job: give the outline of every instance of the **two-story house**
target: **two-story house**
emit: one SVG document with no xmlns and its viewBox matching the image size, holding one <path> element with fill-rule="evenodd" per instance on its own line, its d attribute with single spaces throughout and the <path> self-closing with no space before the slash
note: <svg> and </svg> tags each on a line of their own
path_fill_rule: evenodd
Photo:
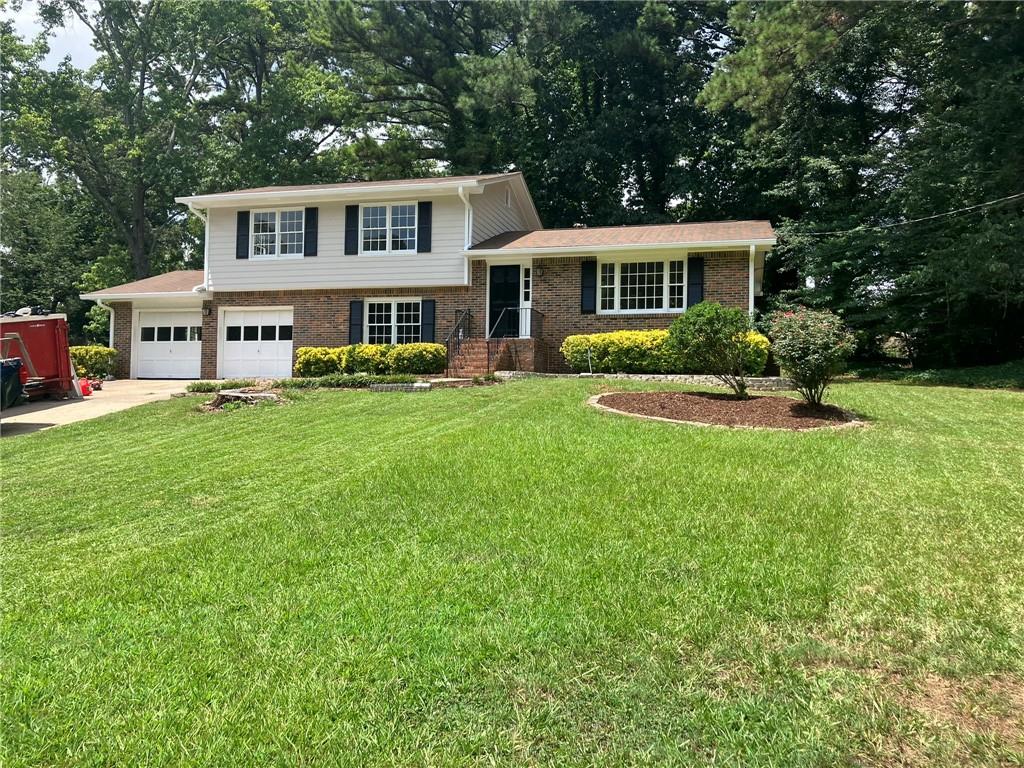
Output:
<svg viewBox="0 0 1024 768">
<path fill-rule="evenodd" d="M 557 371 L 566 369 L 558 348 L 566 336 L 577 333 L 663 327 L 696 302 L 710 300 L 751 310 L 760 289 L 765 254 L 776 242 L 768 221 L 732 221 L 641 226 L 544 229 L 521 173 L 470 176 L 250 189 L 176 199 L 205 222 L 204 270 L 169 273 L 82 295 L 112 309 L 111 345 L 118 349 L 118 375 L 143 378 L 287 377 L 291 374 L 295 349 L 302 346 L 338 346 L 353 343 L 395 343 L 462 340 L 451 367 L 476 373 L 481 366 Z"/>
</svg>

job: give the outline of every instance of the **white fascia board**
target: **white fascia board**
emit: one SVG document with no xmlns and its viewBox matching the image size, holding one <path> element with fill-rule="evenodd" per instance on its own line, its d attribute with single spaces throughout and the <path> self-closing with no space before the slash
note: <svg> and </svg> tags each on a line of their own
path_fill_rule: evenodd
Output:
<svg viewBox="0 0 1024 768">
<path fill-rule="evenodd" d="M 273 206 L 282 203 L 319 202 L 352 200 L 408 198 L 411 193 L 414 197 L 426 193 L 430 196 L 450 194 L 457 195 L 460 186 L 470 190 L 480 186 L 478 181 L 454 181 L 448 182 L 356 187 L 341 189 L 318 189 L 229 193 L 176 197 L 175 202 L 204 208 L 223 207 L 235 207 L 246 204 Z"/>
<path fill-rule="evenodd" d="M 463 251 L 464 256 L 471 258 L 494 256 L 513 256 L 519 254 L 526 256 L 628 252 L 634 252 L 640 250 L 676 250 L 705 251 L 720 249 L 736 249 L 744 246 L 769 247 L 776 245 L 776 238 L 765 239 L 709 242 L 687 242 L 644 244 L 625 244 L 582 246 L 567 246 L 532 248 L 473 249 Z"/>
<path fill-rule="evenodd" d="M 80 295 L 80 298 L 86 300 L 94 300 L 101 299 L 105 301 L 131 300 L 135 301 L 149 299 L 159 300 L 168 299 L 197 299 L 201 304 L 203 293 L 194 290 L 183 292 L 156 292 L 127 294 L 123 293 L 105 293 L 102 291 L 93 292 Z"/>
</svg>

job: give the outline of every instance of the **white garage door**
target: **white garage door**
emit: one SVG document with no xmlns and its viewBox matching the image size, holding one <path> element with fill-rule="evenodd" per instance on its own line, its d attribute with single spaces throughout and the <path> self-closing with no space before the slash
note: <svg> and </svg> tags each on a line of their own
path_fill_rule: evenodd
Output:
<svg viewBox="0 0 1024 768">
<path fill-rule="evenodd" d="M 292 370 L 292 331 L 293 313 L 292 309 L 278 310 L 246 310 L 224 310 L 222 329 L 223 335 L 221 373 L 223 378 L 255 377 L 280 378 L 290 377 Z"/>
<path fill-rule="evenodd" d="M 192 379 L 200 377 L 202 319 L 200 310 L 190 311 L 140 311 L 138 329 L 138 360 L 135 375 L 140 378 L 169 378 Z"/>
</svg>

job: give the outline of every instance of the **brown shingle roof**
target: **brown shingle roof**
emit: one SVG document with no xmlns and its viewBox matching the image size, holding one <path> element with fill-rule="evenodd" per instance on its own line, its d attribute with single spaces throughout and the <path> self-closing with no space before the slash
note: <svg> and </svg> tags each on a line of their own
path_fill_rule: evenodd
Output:
<svg viewBox="0 0 1024 768">
<path fill-rule="evenodd" d="M 774 232 L 768 220 L 750 220 L 695 223 L 559 229 L 507 232 L 478 243 L 471 250 L 524 250 L 554 248 L 582 248 L 606 246 L 654 245 L 742 242 L 774 238 Z"/>
<path fill-rule="evenodd" d="M 326 184 L 282 186 L 268 186 L 227 191 L 213 194 L 232 194 L 321 190 L 343 190 L 349 188 L 367 188 L 419 184 L 431 184 L 449 182 L 455 182 L 482 181 L 510 176 L 515 174 L 498 173 L 488 174 L 442 177 L 426 177 L 378 181 L 366 181 Z"/>
<path fill-rule="evenodd" d="M 102 289 L 83 295 L 83 297 L 97 296 L 101 298 L 107 296 L 145 294 L 180 293 L 188 292 L 203 283 L 204 277 L 203 270 L 180 270 L 150 277 L 124 284 Z"/>
</svg>

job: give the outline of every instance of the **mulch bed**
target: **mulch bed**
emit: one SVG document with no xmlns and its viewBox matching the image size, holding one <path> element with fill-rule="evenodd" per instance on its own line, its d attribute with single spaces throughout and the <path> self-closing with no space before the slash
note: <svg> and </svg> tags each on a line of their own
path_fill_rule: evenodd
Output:
<svg viewBox="0 0 1024 768">
<path fill-rule="evenodd" d="M 692 422 L 733 427 L 746 427 L 803 430 L 825 427 L 835 427 L 858 422 L 854 416 L 833 405 L 811 406 L 803 401 L 787 397 L 753 396 L 746 400 L 740 400 L 730 394 L 721 394 L 663 391 L 659 392 L 624 392 L 604 394 L 595 399 L 596 404 L 626 413 L 683 422 Z"/>
</svg>

